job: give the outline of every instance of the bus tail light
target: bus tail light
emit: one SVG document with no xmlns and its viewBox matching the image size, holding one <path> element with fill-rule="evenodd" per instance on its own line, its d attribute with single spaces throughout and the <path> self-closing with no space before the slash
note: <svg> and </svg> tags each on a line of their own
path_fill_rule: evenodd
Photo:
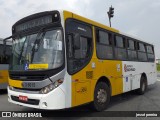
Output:
<svg viewBox="0 0 160 120">
<path fill-rule="evenodd" d="M 52 83 L 45 87 L 40 90 L 40 94 L 46 94 L 53 90 L 63 83 L 63 79 L 60 79 L 58 80 L 53 83 Z"/>
</svg>

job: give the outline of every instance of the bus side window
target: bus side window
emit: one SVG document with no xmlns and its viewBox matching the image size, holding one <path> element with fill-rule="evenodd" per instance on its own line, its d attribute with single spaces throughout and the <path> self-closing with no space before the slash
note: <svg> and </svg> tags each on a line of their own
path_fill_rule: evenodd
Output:
<svg viewBox="0 0 160 120">
<path fill-rule="evenodd" d="M 137 60 L 137 55 L 136 48 L 135 44 L 136 45 L 134 40 L 128 39 L 127 38 L 128 47 L 127 45 L 128 50 L 127 48 L 128 58 L 128 60 L 135 61 L 133 60 Z"/>
<path fill-rule="evenodd" d="M 70 19 L 69 18 L 66 22 L 66 29 L 67 37 L 66 35 L 67 43 L 66 41 L 67 47 L 67 54 L 68 62 L 67 60 L 68 68 L 68 73 L 71 74 L 75 73 L 82 69 L 87 65 L 91 58 L 93 49 L 93 43 L 92 36 L 93 38 L 92 31 L 92 26 L 84 23 L 79 22 L 81 21 L 77 21 Z"/>
<path fill-rule="evenodd" d="M 139 61 L 146 62 L 147 60 L 147 56 L 145 47 L 144 43 L 138 42 L 137 46 L 138 44 L 138 59 Z"/>
<path fill-rule="evenodd" d="M 146 46 L 147 51 L 148 61 L 150 62 L 154 62 L 155 58 L 153 46 L 149 45 Z"/>
<path fill-rule="evenodd" d="M 115 38 L 115 55 L 116 59 L 125 60 L 127 60 L 127 55 L 125 43 L 125 39 L 123 37 L 115 35 L 117 36 L 113 37 Z"/>
<path fill-rule="evenodd" d="M 112 39 L 112 35 L 110 33 L 100 30 L 96 30 L 96 45 L 97 57 L 100 59 L 113 59 L 113 54 Z"/>
</svg>

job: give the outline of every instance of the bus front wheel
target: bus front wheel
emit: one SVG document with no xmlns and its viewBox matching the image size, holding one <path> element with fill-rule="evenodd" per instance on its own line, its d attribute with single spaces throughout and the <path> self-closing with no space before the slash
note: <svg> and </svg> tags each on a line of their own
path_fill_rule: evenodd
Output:
<svg viewBox="0 0 160 120">
<path fill-rule="evenodd" d="M 110 93 L 110 89 L 108 85 L 104 82 L 98 82 L 95 88 L 94 95 L 94 99 L 91 105 L 94 110 L 98 111 L 102 111 L 106 109 L 108 104 L 109 104 L 110 100 L 110 95 L 111 97 Z"/>
</svg>

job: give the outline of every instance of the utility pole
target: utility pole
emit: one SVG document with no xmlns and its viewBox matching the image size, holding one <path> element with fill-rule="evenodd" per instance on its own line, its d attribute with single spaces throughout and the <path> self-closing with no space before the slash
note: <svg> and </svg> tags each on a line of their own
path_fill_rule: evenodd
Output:
<svg viewBox="0 0 160 120">
<path fill-rule="evenodd" d="M 114 15 L 114 9 L 111 5 L 111 7 L 109 7 L 109 11 L 106 13 L 108 13 L 110 28 L 111 26 L 111 19 Z"/>
</svg>

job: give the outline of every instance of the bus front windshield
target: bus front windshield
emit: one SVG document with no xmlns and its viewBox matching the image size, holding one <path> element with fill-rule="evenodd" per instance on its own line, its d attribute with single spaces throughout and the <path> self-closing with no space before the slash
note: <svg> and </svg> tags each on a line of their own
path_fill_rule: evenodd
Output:
<svg viewBox="0 0 160 120">
<path fill-rule="evenodd" d="M 50 31 L 27 35 L 22 37 L 18 37 L 14 39 L 13 43 L 13 47 L 10 67 L 10 70 L 22 70 L 49 69 L 54 69 L 59 67 L 62 66 L 63 62 L 64 62 L 63 55 L 63 50 L 62 35 L 62 31 L 60 30 L 52 30 Z M 39 66 L 41 67 L 36 67 Z"/>
</svg>

